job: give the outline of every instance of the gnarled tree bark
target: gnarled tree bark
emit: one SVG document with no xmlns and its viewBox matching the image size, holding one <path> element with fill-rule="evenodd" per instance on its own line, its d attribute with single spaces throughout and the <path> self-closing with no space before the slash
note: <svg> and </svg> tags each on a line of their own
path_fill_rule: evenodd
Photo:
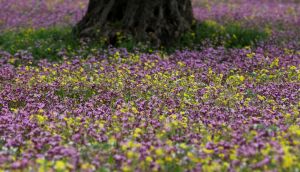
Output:
<svg viewBox="0 0 300 172">
<path fill-rule="evenodd" d="M 110 38 L 112 45 L 117 33 L 118 32 L 131 35 L 136 41 L 150 41 L 154 44 L 159 45 L 167 45 L 174 41 L 184 32 L 190 29 L 193 18 L 191 0 L 90 0 L 89 3 L 87 13 L 79 23 L 74 28 L 75 33 L 82 37 L 88 37 L 93 38 L 101 36 L 105 36 Z"/>
</svg>

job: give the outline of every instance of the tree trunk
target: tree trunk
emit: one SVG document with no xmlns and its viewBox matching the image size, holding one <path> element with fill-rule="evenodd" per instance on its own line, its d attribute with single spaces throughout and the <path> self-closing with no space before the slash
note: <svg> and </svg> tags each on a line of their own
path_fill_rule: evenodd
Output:
<svg viewBox="0 0 300 172">
<path fill-rule="evenodd" d="M 85 37 L 96 38 L 100 36 L 108 37 L 111 41 L 109 43 L 113 44 L 116 37 L 117 33 L 121 33 L 125 35 L 130 35 L 137 41 L 149 41 L 154 44 L 159 45 L 167 45 L 175 40 L 184 32 L 190 29 L 193 18 L 191 0 L 90 0 L 88 7 L 87 13 L 74 29 L 76 33 L 81 37 Z"/>
</svg>

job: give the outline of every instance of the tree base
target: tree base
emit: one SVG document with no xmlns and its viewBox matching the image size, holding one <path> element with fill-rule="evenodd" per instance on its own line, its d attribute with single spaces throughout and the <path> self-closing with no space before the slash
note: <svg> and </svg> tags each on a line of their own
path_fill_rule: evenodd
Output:
<svg viewBox="0 0 300 172">
<path fill-rule="evenodd" d="M 136 41 L 141 42 L 148 41 L 155 45 L 168 45 L 175 41 L 184 32 L 190 29 L 193 19 L 191 1 L 189 0 L 153 0 L 149 1 L 141 0 L 90 0 L 87 13 L 74 29 L 75 33 L 79 36 L 92 38 L 105 37 L 109 38 L 109 43 L 113 45 L 119 32 L 125 35 L 131 35 Z"/>
</svg>

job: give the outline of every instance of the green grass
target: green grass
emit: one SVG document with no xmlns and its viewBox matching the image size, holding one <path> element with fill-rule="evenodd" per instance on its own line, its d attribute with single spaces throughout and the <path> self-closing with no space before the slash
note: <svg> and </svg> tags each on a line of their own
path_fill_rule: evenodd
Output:
<svg viewBox="0 0 300 172">
<path fill-rule="evenodd" d="M 35 30 L 31 29 L 24 29 L 17 31 L 6 31 L 0 35 L 0 48 L 9 52 L 13 54 L 17 53 L 20 50 L 27 50 L 32 53 L 32 54 L 36 59 L 45 58 L 53 60 L 57 60 L 58 56 L 57 55 L 61 50 L 66 49 L 70 49 L 75 47 L 77 41 L 73 37 L 70 31 L 70 29 L 66 28 L 48 28 L 46 29 L 39 29 Z"/>
<path fill-rule="evenodd" d="M 269 33 L 260 30 L 256 28 L 249 28 L 243 27 L 237 23 L 231 23 L 224 25 L 218 24 L 216 21 L 208 20 L 196 25 L 195 24 L 194 32 L 187 33 L 182 37 L 181 44 L 185 46 L 191 46 L 197 44 L 202 44 L 208 41 L 214 46 L 223 46 L 227 48 L 242 48 L 248 46 L 256 46 L 258 42 L 265 40 L 269 37 Z"/>
<path fill-rule="evenodd" d="M 62 99 L 67 98 L 65 97 L 75 99 L 77 100 L 80 99 L 84 101 L 90 100 L 88 99 L 91 98 L 96 92 L 95 90 L 88 88 L 83 88 L 76 90 L 66 89 L 60 88 L 62 89 L 56 90 L 54 94 L 58 96 Z"/>
<path fill-rule="evenodd" d="M 62 52 L 71 57 L 75 55 L 87 56 L 96 50 L 100 50 L 106 47 L 104 39 L 95 40 L 86 45 L 82 45 L 78 39 L 72 34 L 72 27 L 66 27 L 62 28 L 56 27 L 55 28 L 29 29 L 22 29 L 18 31 L 6 31 L 0 34 L 0 50 L 4 50 L 13 54 L 14 54 L 21 50 L 26 50 L 30 52 L 35 59 L 61 60 L 62 56 L 57 54 Z M 236 23 L 232 23 L 225 25 L 221 25 L 213 21 L 206 21 L 199 24 L 195 25 L 193 31 L 183 35 L 179 42 L 171 48 L 166 48 L 162 49 L 171 52 L 177 49 L 191 48 L 203 45 L 208 40 L 214 46 L 224 46 L 227 48 L 241 48 L 247 46 L 255 46 L 257 42 L 267 39 L 269 33 L 253 28 L 245 28 Z M 151 51 L 152 47 L 143 45 L 137 44 L 130 38 L 126 38 L 121 35 L 119 35 L 116 47 L 122 47 L 132 50 L 136 47 L 144 51 Z"/>
<path fill-rule="evenodd" d="M 18 31 L 6 31 L 0 34 L 0 50 L 4 50 L 12 54 L 14 54 L 21 50 L 26 50 L 31 53 L 35 59 L 48 59 L 53 61 L 62 60 L 62 55 L 58 55 L 62 52 L 66 55 L 70 56 L 79 55 L 86 56 L 90 54 L 93 49 L 98 48 L 102 48 L 103 44 L 99 42 L 91 42 L 88 46 L 81 44 L 79 40 L 72 33 L 72 27 L 52 27 L 54 28 L 28 29 L 22 29 Z"/>
</svg>

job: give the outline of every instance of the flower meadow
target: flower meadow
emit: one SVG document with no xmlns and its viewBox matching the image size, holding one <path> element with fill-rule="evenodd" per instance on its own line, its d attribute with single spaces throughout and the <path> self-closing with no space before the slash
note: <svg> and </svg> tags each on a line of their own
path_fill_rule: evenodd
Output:
<svg viewBox="0 0 300 172">
<path fill-rule="evenodd" d="M 84 14 L 85 10 L 88 0 L 18 0 L 13 2 L 10 0 L 1 0 L 0 3 L 1 10 L 0 13 L 0 29 L 18 29 L 26 27 L 37 28 L 45 27 L 49 27 L 57 25 L 70 25 L 76 23 Z"/>
<path fill-rule="evenodd" d="M 270 37 L 254 46 L 246 46 L 239 48 L 214 47 L 204 46 L 199 50 L 178 50 L 172 53 L 153 50 L 145 52 L 137 49 L 130 51 L 124 48 L 96 48 L 88 49 L 84 46 L 74 49 L 70 47 L 65 48 L 71 53 L 63 51 L 53 55 L 60 56 L 62 60 L 53 61 L 36 57 L 31 48 L 17 49 L 0 49 L 0 172 L 11 171 L 99 171 L 103 172 L 116 171 L 169 171 L 173 172 L 188 171 L 218 172 L 223 171 L 250 171 L 300 171 L 300 51 L 298 30 L 299 24 L 299 5 L 297 1 L 230 1 L 233 5 L 232 10 L 226 11 L 228 4 L 218 1 L 194 1 L 194 10 L 197 20 L 212 23 L 218 23 L 235 21 L 244 26 L 256 28 L 255 24 L 259 24 L 257 29 L 268 30 Z M 85 1 L 38 1 L 45 5 L 43 10 L 37 8 L 28 15 L 21 15 L 21 11 L 30 9 L 38 3 L 35 1 L 21 0 L 14 4 L 10 1 L 0 0 L 0 7 L 7 10 L 7 14 L 0 11 L 0 19 L 4 24 L 0 26 L 4 30 L 24 29 L 31 32 L 40 27 L 47 30 L 53 25 L 74 24 L 84 12 Z M 272 9 L 287 9 L 287 13 L 281 11 L 270 14 Z M 62 16 L 70 16 L 64 21 Z M 255 16 L 250 19 L 246 16 Z"/>
</svg>

